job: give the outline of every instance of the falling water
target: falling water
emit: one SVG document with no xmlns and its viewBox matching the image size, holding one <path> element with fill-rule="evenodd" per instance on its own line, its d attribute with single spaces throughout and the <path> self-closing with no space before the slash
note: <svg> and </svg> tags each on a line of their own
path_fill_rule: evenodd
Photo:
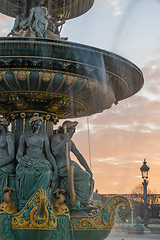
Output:
<svg viewBox="0 0 160 240">
<path fill-rule="evenodd" d="M 126 32 L 128 32 L 131 24 L 133 20 L 133 17 L 135 17 L 134 13 L 140 4 L 146 0 L 130 0 L 124 13 L 123 14 L 119 24 L 117 27 L 117 30 L 114 37 L 114 41 L 113 39 L 111 50 L 114 49 L 114 51 L 120 47 L 119 45 L 123 36 L 125 30 L 125 39 L 126 37 Z"/>
</svg>

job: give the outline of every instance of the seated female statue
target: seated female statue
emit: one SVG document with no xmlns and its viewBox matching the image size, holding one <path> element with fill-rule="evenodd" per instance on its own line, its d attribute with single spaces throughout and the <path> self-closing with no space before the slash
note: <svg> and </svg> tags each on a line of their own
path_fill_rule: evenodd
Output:
<svg viewBox="0 0 160 240">
<path fill-rule="evenodd" d="M 4 194 L 3 192 L 3 188 L 8 186 L 9 176 L 9 174 L 11 174 L 15 172 L 15 165 L 13 161 L 15 156 L 15 146 L 14 137 L 12 133 L 7 131 L 9 130 L 7 128 L 9 124 L 9 122 L 6 118 L 2 117 L 0 117 L 0 203 L 2 203 Z"/>
<path fill-rule="evenodd" d="M 52 152 L 55 158 L 58 170 L 58 175 L 57 182 L 58 188 L 65 190 L 67 194 L 66 195 L 66 202 L 69 206 L 70 205 L 69 194 L 70 191 L 69 186 L 67 169 L 66 160 L 68 156 L 69 158 L 69 164 L 74 166 L 74 188 L 76 196 L 76 203 L 75 203 L 77 207 L 83 208 L 89 205 L 89 200 L 93 191 L 94 185 L 94 180 L 92 179 L 92 175 L 93 175 L 86 161 L 79 151 L 76 146 L 72 140 L 72 136 L 74 135 L 76 126 L 77 126 L 78 122 L 65 121 L 53 134 L 51 138 L 51 146 Z M 72 152 L 75 156 L 81 165 L 85 170 L 82 169 L 79 165 L 79 164 L 72 160 L 71 159 L 70 152 Z M 64 133 L 64 128 L 67 127 L 67 133 Z M 66 142 L 68 142 L 68 148 L 66 152 L 66 149 Z"/>
<path fill-rule="evenodd" d="M 42 189 L 46 190 L 49 197 L 51 193 L 50 193 L 52 185 L 54 179 L 57 175 L 57 169 L 54 157 L 51 153 L 50 149 L 49 140 L 47 135 L 39 133 L 40 128 L 42 124 L 43 118 L 35 116 L 30 119 L 29 123 L 31 128 L 31 131 L 25 133 L 20 137 L 17 155 L 16 156 L 17 161 L 19 162 L 16 169 L 17 182 L 17 194 L 19 201 L 19 207 L 20 209 L 37 189 Z M 54 177 L 53 174 L 53 168 L 54 170 Z"/>
</svg>

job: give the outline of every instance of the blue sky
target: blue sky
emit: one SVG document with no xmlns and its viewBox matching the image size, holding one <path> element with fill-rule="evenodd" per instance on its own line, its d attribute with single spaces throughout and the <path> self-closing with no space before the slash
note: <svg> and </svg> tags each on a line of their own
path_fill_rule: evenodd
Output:
<svg viewBox="0 0 160 240">
<path fill-rule="evenodd" d="M 89 117 L 92 161 L 92 168 L 97 187 L 101 193 L 130 193 L 135 186 L 141 183 L 140 172 L 140 168 L 145 157 L 150 166 L 149 179 L 149 188 L 156 193 L 160 193 L 159 187 L 160 177 L 160 152 L 159 148 L 160 140 L 160 68 L 160 0 L 95 0 L 95 4 L 87 13 L 82 16 L 66 22 L 62 32 L 62 36 L 68 36 L 70 41 L 76 42 L 92 46 L 111 51 L 124 57 L 136 64 L 143 72 L 145 81 L 144 86 L 139 93 L 132 97 L 121 102 L 116 106 L 99 114 Z M 87 129 L 86 118 L 78 119 L 79 123 L 74 139 L 77 146 L 88 162 L 89 162 Z M 14 19 L 0 15 L 0 36 L 6 36 L 12 27 Z"/>
<path fill-rule="evenodd" d="M 96 0 L 94 6 L 85 14 L 73 20 L 69 20 L 64 28 L 63 35 L 68 35 L 70 41 L 78 42 L 86 44 L 108 50 L 124 56 L 135 62 L 136 64 L 140 64 L 143 66 L 144 57 L 150 53 L 155 47 L 160 39 L 160 27 L 158 24 L 160 17 L 159 18 L 160 6 L 160 1 L 156 0 L 137 0 L 131 1 L 127 0 L 115 1 L 100 0 Z"/>
</svg>

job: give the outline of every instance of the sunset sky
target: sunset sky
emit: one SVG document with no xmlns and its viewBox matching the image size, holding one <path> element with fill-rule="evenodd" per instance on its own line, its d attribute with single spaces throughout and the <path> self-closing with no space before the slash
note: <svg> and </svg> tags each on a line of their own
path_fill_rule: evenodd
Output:
<svg viewBox="0 0 160 240">
<path fill-rule="evenodd" d="M 143 72 L 145 82 L 143 88 L 135 95 L 127 99 L 120 101 L 118 105 L 113 105 L 112 108 L 101 113 L 89 117 L 89 121 L 92 165 L 92 170 L 94 174 L 95 184 L 95 189 L 98 189 L 100 193 L 131 193 L 132 189 L 142 182 L 140 170 L 144 158 L 146 158 L 150 168 L 149 175 L 149 183 L 148 187 L 155 193 L 160 193 L 160 96 L 160 0 L 95 0 L 94 6 L 84 15 L 75 19 L 67 21 L 64 27 L 61 35 L 65 37 L 68 36 L 70 41 L 76 42 L 96 47 L 110 51 L 128 59 L 138 66 Z M 77 132 L 73 139 L 80 151 L 89 163 L 89 154 L 88 141 L 87 122 L 86 118 L 78 119 L 79 124 L 77 128 Z M 6 36 L 12 27 L 15 20 L 0 14 L 0 36 Z"/>
</svg>

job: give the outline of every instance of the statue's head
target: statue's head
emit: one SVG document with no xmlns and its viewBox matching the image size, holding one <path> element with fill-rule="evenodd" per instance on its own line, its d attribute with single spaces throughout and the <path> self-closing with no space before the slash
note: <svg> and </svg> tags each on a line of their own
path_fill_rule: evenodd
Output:
<svg viewBox="0 0 160 240">
<path fill-rule="evenodd" d="M 31 128 L 35 131 L 39 129 L 41 126 L 43 121 L 43 117 L 35 116 L 34 116 L 29 120 L 29 124 Z"/>
<path fill-rule="evenodd" d="M 70 121 L 66 120 L 68 121 L 64 121 L 62 125 L 62 127 L 66 126 L 68 129 L 71 128 L 77 128 L 75 127 L 79 124 L 78 123 L 77 121 Z"/>
<path fill-rule="evenodd" d="M 7 118 L 3 117 L 0 117 L 0 132 L 3 132 L 1 131 L 5 129 L 6 131 L 8 126 L 9 126 L 10 122 Z"/>
<path fill-rule="evenodd" d="M 75 132 L 76 127 L 78 124 L 78 122 L 76 121 L 70 121 L 66 120 L 68 121 L 63 122 L 62 126 L 64 130 L 65 126 L 67 128 L 67 132 L 70 134 L 71 138 Z"/>
<path fill-rule="evenodd" d="M 46 2 L 46 0 L 38 0 L 37 2 L 39 6 L 45 6 Z"/>
<path fill-rule="evenodd" d="M 65 132 L 64 130 L 66 127 L 67 132 L 70 134 L 71 138 L 75 132 L 76 127 L 78 124 L 78 122 L 76 121 L 70 121 L 66 120 L 68 121 L 64 121 L 62 125 L 63 126 L 61 126 L 55 131 L 58 133 L 64 133 Z"/>
</svg>

